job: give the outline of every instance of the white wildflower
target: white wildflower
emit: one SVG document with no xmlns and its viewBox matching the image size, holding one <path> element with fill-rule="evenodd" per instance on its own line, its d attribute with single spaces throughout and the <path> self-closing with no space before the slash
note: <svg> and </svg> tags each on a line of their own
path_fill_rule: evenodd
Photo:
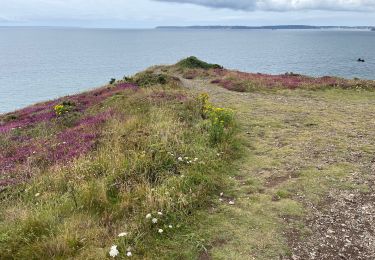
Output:
<svg viewBox="0 0 375 260">
<path fill-rule="evenodd" d="M 220 194 L 221 198 L 224 194 L 222 191 Z"/>
<path fill-rule="evenodd" d="M 158 212 L 158 215 L 162 216 L 164 214 L 162 212 Z"/>
<path fill-rule="evenodd" d="M 35 196 L 35 197 L 39 197 L 40 195 L 40 193 L 36 193 Z"/>
<path fill-rule="evenodd" d="M 146 219 L 150 219 L 152 217 L 151 213 L 150 213 L 146 215 Z"/>
<path fill-rule="evenodd" d="M 167 226 L 171 229 L 174 227 L 171 225 Z"/>
<path fill-rule="evenodd" d="M 185 157 L 185 160 L 189 160 L 189 157 Z"/>
<path fill-rule="evenodd" d="M 152 221 L 152 223 L 156 224 L 158 222 L 157 218 L 153 218 Z"/>
<path fill-rule="evenodd" d="M 119 234 L 118 233 L 118 237 L 124 237 L 128 235 L 128 233 L 127 232 L 123 232 Z"/>
<path fill-rule="evenodd" d="M 113 245 L 110 250 L 109 253 L 110 256 L 114 258 L 117 256 L 118 256 L 119 252 L 116 245 Z"/>
<path fill-rule="evenodd" d="M 127 256 L 130 257 L 132 256 L 132 252 L 128 251 L 130 252 L 127 252 Z"/>
<path fill-rule="evenodd" d="M 183 158 L 182 157 L 178 157 L 178 161 L 182 162 L 183 160 Z"/>
<path fill-rule="evenodd" d="M 198 161 L 198 158 L 195 158 L 194 161 Z"/>
<path fill-rule="evenodd" d="M 164 232 L 163 229 L 159 229 L 158 231 L 160 234 Z"/>
</svg>

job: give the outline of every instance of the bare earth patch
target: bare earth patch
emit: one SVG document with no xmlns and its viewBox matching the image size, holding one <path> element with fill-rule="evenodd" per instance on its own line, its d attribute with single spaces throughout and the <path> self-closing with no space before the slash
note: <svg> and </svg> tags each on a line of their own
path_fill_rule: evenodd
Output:
<svg viewBox="0 0 375 260">
<path fill-rule="evenodd" d="M 352 191 L 331 190 L 325 199 L 323 204 L 316 207 L 310 207 L 311 213 L 305 221 L 307 226 L 311 231 L 311 235 L 305 238 L 299 236 L 297 230 L 288 234 L 289 243 L 293 251 L 291 258 L 293 260 L 306 259 L 374 259 L 375 253 L 375 194 L 373 188 L 367 193 Z M 375 184 L 372 179 L 370 188 Z"/>
</svg>

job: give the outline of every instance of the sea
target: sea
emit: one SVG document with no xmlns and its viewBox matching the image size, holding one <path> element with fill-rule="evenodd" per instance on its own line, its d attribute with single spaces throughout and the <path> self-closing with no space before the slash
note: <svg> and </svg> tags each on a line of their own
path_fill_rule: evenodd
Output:
<svg viewBox="0 0 375 260">
<path fill-rule="evenodd" d="M 0 113 L 6 113 L 39 102 L 91 89 L 105 84 L 112 78 L 121 79 L 124 75 L 128 76 L 157 64 L 173 64 L 181 59 L 192 55 L 209 62 L 220 64 L 227 68 L 250 72 L 256 72 L 272 74 L 280 74 L 291 72 L 313 76 L 323 76 L 327 75 L 348 78 L 375 79 L 375 32 L 360 30 L 280 30 L 170 29 L 101 29 L 30 27 L 0 27 Z M 358 58 L 364 59 L 366 62 L 357 62 Z"/>
</svg>

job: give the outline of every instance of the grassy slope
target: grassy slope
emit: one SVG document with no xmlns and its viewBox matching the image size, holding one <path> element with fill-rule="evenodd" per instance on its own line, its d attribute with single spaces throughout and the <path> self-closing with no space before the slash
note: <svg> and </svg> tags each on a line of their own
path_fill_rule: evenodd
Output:
<svg viewBox="0 0 375 260">
<path fill-rule="evenodd" d="M 103 89 L 106 95 L 99 101 L 83 109 L 83 96 L 89 96 L 91 100 L 100 95 L 95 91 L 18 111 L 2 117 L 3 123 L 1 141 L 8 150 L 1 151 L 3 189 L 1 193 L 0 230 L 0 259 L 103 259 L 109 257 L 109 248 L 117 244 L 120 254 L 117 258 L 126 258 L 126 253 L 130 251 L 135 259 L 148 259 L 178 257 L 195 258 L 203 248 L 196 245 L 203 242 L 187 232 L 195 217 L 198 209 L 207 207 L 211 197 L 226 185 L 225 176 L 229 167 L 228 161 L 236 154 L 233 132 L 235 128 L 230 117 L 223 128 L 221 140 L 211 138 L 216 130 L 209 114 L 202 118 L 202 103 L 178 85 L 178 80 L 159 75 L 155 77 L 147 73 L 137 75 L 131 80 L 142 87 L 135 89 L 119 89 L 115 94 L 111 92 L 114 86 L 109 86 Z M 89 141 L 95 144 L 82 150 L 82 145 L 75 147 L 69 138 L 61 144 L 59 137 L 72 129 L 74 133 L 69 137 L 96 132 Z M 37 149 L 45 143 L 54 143 L 63 161 L 50 159 L 55 150 L 44 154 L 44 149 Z M 104 111 L 112 111 L 98 124 L 86 124 L 88 115 L 93 116 L 99 115 Z M 55 104 L 64 104 L 70 108 L 60 115 L 52 115 Z M 34 151 L 21 147 L 20 139 L 26 143 L 39 144 Z M 170 250 L 183 243 L 187 246 L 185 251 Z M 28 180 L 21 176 L 27 170 L 32 177 Z M 12 164 L 8 158 L 14 159 L 13 152 L 20 154 Z M 70 146 L 81 151 L 79 154 L 71 153 Z M 117 237 L 122 232 L 128 233 L 123 237 Z M 151 223 L 153 218 L 157 218 L 157 223 Z M 23 125 L 15 128 L 7 126 Z M 152 218 L 147 218 L 146 214 L 151 214 Z M 46 127 L 51 130 L 46 134 Z M 26 152 L 27 158 L 22 157 Z"/>
</svg>

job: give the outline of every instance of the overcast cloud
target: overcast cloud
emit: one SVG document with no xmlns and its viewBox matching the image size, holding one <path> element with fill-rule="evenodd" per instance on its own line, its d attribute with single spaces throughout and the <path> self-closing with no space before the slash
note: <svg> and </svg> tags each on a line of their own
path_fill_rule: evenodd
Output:
<svg viewBox="0 0 375 260">
<path fill-rule="evenodd" d="M 274 11 L 284 11 L 307 10 L 321 10 L 344 11 L 370 11 L 375 9 L 375 0 L 155 0 L 162 2 L 187 3 L 216 8 L 226 8 L 236 10 L 242 10 L 251 11 L 255 10 Z"/>
</svg>

